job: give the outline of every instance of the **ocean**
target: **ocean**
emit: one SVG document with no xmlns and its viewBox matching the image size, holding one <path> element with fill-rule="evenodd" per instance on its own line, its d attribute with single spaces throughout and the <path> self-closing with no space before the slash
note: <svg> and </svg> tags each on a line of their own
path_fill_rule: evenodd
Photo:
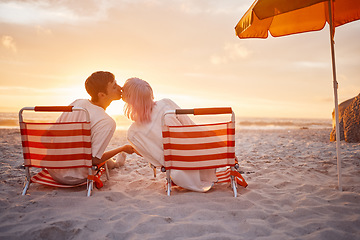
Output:
<svg viewBox="0 0 360 240">
<path fill-rule="evenodd" d="M 318 119 L 284 118 L 254 118 L 236 117 L 236 129 L 257 129 L 261 130 L 272 129 L 317 129 L 332 128 L 332 119 Z M 19 118 L 18 113 L 12 113 L 0 112 L 0 128 L 19 128 Z M 23 116 L 26 121 L 55 121 L 60 113 L 44 113 L 24 112 Z M 208 123 L 225 121 L 231 118 L 227 116 L 221 117 L 215 116 L 212 118 L 206 117 L 192 117 L 195 122 L 200 123 Z M 112 116 L 116 122 L 118 130 L 126 130 L 132 122 L 122 115 L 115 115 L 117 116 Z"/>
</svg>

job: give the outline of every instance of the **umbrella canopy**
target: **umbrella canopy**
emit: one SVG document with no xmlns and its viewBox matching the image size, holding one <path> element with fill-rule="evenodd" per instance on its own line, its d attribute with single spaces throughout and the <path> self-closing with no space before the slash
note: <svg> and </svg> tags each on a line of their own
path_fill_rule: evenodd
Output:
<svg viewBox="0 0 360 240">
<path fill-rule="evenodd" d="M 235 28 L 236 33 L 239 38 L 268 38 L 268 31 L 273 37 L 277 37 L 306 32 L 313 31 L 317 31 L 323 29 L 327 21 L 328 22 L 330 31 L 330 37 L 332 60 L 334 95 L 336 127 L 336 144 L 337 160 L 338 180 L 339 190 L 342 191 L 341 174 L 341 167 L 339 123 L 338 104 L 336 73 L 335 61 L 334 42 L 335 27 L 360 19 L 360 0 L 278 0 L 256 0 L 238 23 Z"/>
<path fill-rule="evenodd" d="M 333 23 L 332 26 L 333 29 L 344 24 L 360 19 L 360 0 L 338 0 L 334 1 L 324 0 L 294 0 L 290 1 L 284 0 L 259 0 L 254 2 L 250 8 L 241 19 L 235 28 L 237 36 L 240 38 L 268 38 L 268 31 L 274 37 L 283 36 L 293 34 L 320 30 L 324 28 L 326 22 L 330 23 L 331 19 Z M 333 11 L 329 15 L 329 2 Z M 331 14 L 333 17 L 329 18 Z"/>
</svg>

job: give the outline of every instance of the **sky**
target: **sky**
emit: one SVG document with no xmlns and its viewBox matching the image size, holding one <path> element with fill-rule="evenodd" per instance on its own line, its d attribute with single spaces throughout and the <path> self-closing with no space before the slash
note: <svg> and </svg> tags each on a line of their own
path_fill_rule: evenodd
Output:
<svg viewBox="0 0 360 240">
<path fill-rule="evenodd" d="M 138 77 L 148 81 L 153 88 L 155 99 L 170 98 L 183 108 L 231 106 L 238 117 L 315 118 L 330 118 L 334 107 L 329 32 L 328 25 L 321 31 L 299 34 L 277 38 L 270 37 L 266 39 L 239 39 L 235 34 L 235 25 L 251 5 L 253 0 L 101 0 L 24 0 L 14 1 L 0 0 L 0 112 L 17 112 L 24 106 L 47 105 L 67 105 L 77 98 L 89 98 L 83 86 L 85 79 L 94 72 L 100 70 L 113 72 L 120 86 L 130 77 Z M 336 28 L 335 45 L 339 103 L 360 94 L 360 20 Z M 110 115 L 123 114 L 123 101 L 115 101 L 107 110 Z"/>
</svg>

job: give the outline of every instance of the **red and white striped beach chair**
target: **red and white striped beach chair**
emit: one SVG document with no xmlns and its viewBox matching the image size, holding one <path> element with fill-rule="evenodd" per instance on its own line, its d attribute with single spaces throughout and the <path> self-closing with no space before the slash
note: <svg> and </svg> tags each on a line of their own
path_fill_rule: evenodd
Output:
<svg viewBox="0 0 360 240">
<path fill-rule="evenodd" d="M 170 176 L 171 169 L 184 170 L 197 170 L 202 169 L 227 168 L 226 170 L 217 173 L 218 183 L 230 182 L 235 196 L 237 196 L 237 185 L 238 183 L 244 187 L 248 186 L 240 173 L 235 170 L 235 165 L 237 168 L 237 161 L 235 155 L 235 115 L 231 108 L 197 108 L 193 109 L 178 109 L 171 111 L 167 111 L 163 116 L 163 136 L 164 156 L 165 164 L 164 168 L 167 176 L 167 194 L 170 196 L 172 182 Z M 166 125 L 165 118 L 169 114 L 184 114 L 203 115 L 226 114 L 231 114 L 231 121 L 219 123 L 208 124 L 173 126 Z"/>
<path fill-rule="evenodd" d="M 57 187 L 75 187 L 87 184 L 87 196 L 90 196 L 93 189 L 93 184 L 95 180 L 99 185 L 103 184 L 99 180 L 99 176 L 94 176 L 92 168 L 91 141 L 90 116 L 85 109 L 71 106 L 58 106 L 50 107 L 39 106 L 35 107 L 26 107 L 21 109 L 19 113 L 19 121 L 22 141 L 24 164 L 26 172 L 26 176 L 22 195 L 25 195 L 31 182 Z M 80 114 L 81 111 L 85 112 L 86 120 L 81 122 L 46 122 L 40 121 L 36 122 L 24 121 L 23 114 L 24 111 L 47 112 L 73 112 L 70 114 Z M 76 185 L 67 185 L 59 183 L 52 178 L 46 169 L 81 168 L 89 168 L 89 173 L 87 181 L 82 184 Z M 30 167 L 43 168 L 38 174 L 31 176 Z M 100 175 L 103 171 L 99 171 Z"/>
</svg>

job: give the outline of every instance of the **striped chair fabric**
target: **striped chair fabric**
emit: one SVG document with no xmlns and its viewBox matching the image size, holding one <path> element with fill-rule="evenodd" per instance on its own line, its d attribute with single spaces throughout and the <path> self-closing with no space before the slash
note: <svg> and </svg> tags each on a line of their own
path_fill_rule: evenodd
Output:
<svg viewBox="0 0 360 240">
<path fill-rule="evenodd" d="M 41 123 L 21 122 L 20 126 L 23 150 L 24 162 L 25 167 L 50 168 L 55 169 L 84 167 L 88 168 L 92 168 L 91 143 L 91 138 L 90 123 L 86 122 L 47 123 Z M 70 186 L 61 184 L 52 179 L 48 172 L 45 169 L 31 178 L 31 181 L 47 185 L 59 187 L 75 187 L 72 185 Z"/>
<path fill-rule="evenodd" d="M 200 169 L 208 169 L 217 168 L 235 165 L 235 122 L 224 122 L 226 123 L 194 125 L 172 126 L 163 125 L 163 138 L 164 152 L 165 168 L 168 169 L 189 170 Z"/>
</svg>

